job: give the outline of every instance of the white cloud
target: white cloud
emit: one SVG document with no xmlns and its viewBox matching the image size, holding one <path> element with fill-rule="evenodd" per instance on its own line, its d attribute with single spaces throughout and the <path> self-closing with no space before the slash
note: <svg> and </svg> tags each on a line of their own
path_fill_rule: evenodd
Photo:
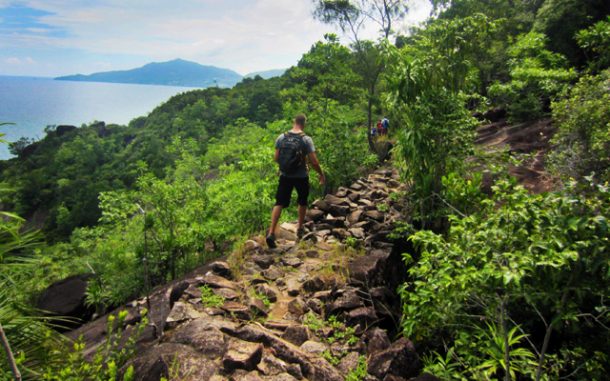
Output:
<svg viewBox="0 0 610 381">
<path fill-rule="evenodd" d="M 169 2 L 165 0 L 101 0 L 94 2 L 82 2 L 71 0 L 29 0 L 22 3 L 28 6 L 54 13 L 40 18 L 42 23 L 63 30 L 66 35 L 58 36 L 39 34 L 0 36 L 0 47 L 40 48 L 44 47 L 58 50 L 57 60 L 62 60 L 61 51 L 67 49 L 80 51 L 97 56 L 141 56 L 142 63 L 179 58 L 230 68 L 242 73 L 294 65 L 313 43 L 321 39 L 324 33 L 336 31 L 332 26 L 322 24 L 312 17 L 313 4 L 312 0 L 184 0 Z M 108 58 L 114 65 L 112 69 L 126 68 L 121 62 Z M 369 28 L 366 36 L 376 36 L 376 28 Z M 79 72 L 90 72 L 96 70 L 90 67 L 83 67 Z M 426 17 L 420 13 L 414 12 L 417 21 Z M 408 16 L 407 22 L 412 22 L 412 16 Z M 414 1 L 428 4 L 426 0 Z M 134 66 L 131 59 L 128 67 Z M 0 5 L 7 2 L 0 0 Z"/>
<path fill-rule="evenodd" d="M 31 65 L 36 63 L 36 61 L 30 57 L 25 57 L 21 58 L 17 57 L 8 57 L 3 60 L 5 64 L 14 65 L 22 65 L 27 64 Z"/>
</svg>

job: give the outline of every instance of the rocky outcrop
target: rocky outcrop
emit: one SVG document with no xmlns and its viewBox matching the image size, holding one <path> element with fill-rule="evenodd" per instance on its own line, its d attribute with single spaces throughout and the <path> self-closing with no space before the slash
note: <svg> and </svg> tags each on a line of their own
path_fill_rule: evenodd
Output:
<svg viewBox="0 0 610 381">
<path fill-rule="evenodd" d="M 52 284 L 41 294 L 37 304 L 38 308 L 51 316 L 67 317 L 76 319 L 66 323 L 69 325 L 77 326 L 90 319 L 95 311 L 93 309 L 86 306 L 85 301 L 87 285 L 91 275 L 87 274 L 83 274 L 70 277 Z M 65 321 L 62 325 L 66 325 Z"/>
<path fill-rule="evenodd" d="M 367 381 L 404 380 L 420 375 L 421 363 L 412 343 L 406 337 L 391 343 L 389 337 L 395 337 L 400 311 L 395 291 L 406 272 L 400 256 L 388 234 L 394 221 L 401 219 L 401 205 L 389 195 L 401 191 L 402 187 L 393 171 L 382 169 L 316 202 L 308 214 L 305 235 L 300 243 L 296 243 L 296 226 L 285 222 L 278 233 L 278 248 L 271 250 L 264 247 L 260 236 L 249 240 L 225 262 L 219 261 L 163 290 L 157 290 L 151 295 L 150 304 L 154 327 L 136 355 L 123 369 L 133 365 L 136 380 L 158 380 L 162 377 L 179 380 L 290 380 L 341 381 L 365 358 L 369 364 Z M 211 303 L 202 293 L 202 286 L 224 300 L 220 305 Z M 144 298 L 129 305 L 134 314 L 147 304 Z M 241 267 L 234 275 L 235 263 Z"/>
</svg>

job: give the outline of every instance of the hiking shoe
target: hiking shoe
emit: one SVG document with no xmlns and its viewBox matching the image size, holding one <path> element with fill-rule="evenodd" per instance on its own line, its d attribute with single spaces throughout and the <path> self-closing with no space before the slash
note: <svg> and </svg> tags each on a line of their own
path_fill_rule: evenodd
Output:
<svg viewBox="0 0 610 381">
<path fill-rule="evenodd" d="M 304 227 L 299 227 L 297 231 L 297 239 L 300 240 L 302 239 L 306 232 Z"/>
<path fill-rule="evenodd" d="M 272 233 L 271 233 L 266 236 L 266 242 L 269 248 L 273 249 L 277 247 L 275 240 L 275 235 Z"/>
</svg>

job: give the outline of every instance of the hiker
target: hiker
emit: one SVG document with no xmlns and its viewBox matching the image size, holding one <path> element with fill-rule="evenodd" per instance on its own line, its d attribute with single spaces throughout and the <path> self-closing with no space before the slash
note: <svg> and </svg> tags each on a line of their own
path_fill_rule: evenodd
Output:
<svg viewBox="0 0 610 381">
<path fill-rule="evenodd" d="M 381 124 L 383 129 L 383 133 L 385 136 L 388 132 L 389 126 L 389 121 L 385 116 L 381 122 Z"/>
<path fill-rule="evenodd" d="M 383 134 L 383 127 L 381 119 L 379 119 L 376 125 L 376 129 L 380 136 L 381 135 Z"/>
<path fill-rule="evenodd" d="M 325 184 L 326 180 L 318 161 L 313 140 L 304 133 L 306 118 L 304 114 L 299 114 L 294 119 L 292 130 L 280 135 L 275 142 L 275 151 L 274 160 L 279 164 L 280 172 L 279 183 L 276 195 L 276 202 L 271 214 L 271 225 L 266 237 L 266 243 L 271 248 L 276 248 L 275 232 L 283 208 L 289 207 L 293 187 L 297 192 L 298 216 L 297 237 L 301 238 L 304 233 L 304 219 L 307 211 L 309 188 L 309 176 L 307 162 L 307 158 L 314 169 L 319 175 L 320 184 Z"/>
</svg>

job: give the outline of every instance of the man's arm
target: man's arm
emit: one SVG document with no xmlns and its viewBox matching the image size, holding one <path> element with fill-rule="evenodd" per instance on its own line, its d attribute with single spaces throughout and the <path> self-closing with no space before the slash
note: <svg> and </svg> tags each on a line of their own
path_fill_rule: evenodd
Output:
<svg viewBox="0 0 610 381">
<path fill-rule="evenodd" d="M 321 168 L 316 154 L 315 151 L 308 154 L 308 158 L 311 164 L 314 169 L 319 175 L 319 179 L 321 184 L 325 184 L 326 183 L 326 179 L 324 174 Z"/>
<path fill-rule="evenodd" d="M 280 152 L 278 148 L 275 149 L 274 157 L 274 161 L 277 162 L 278 162 L 279 158 L 279 152 Z"/>
</svg>

